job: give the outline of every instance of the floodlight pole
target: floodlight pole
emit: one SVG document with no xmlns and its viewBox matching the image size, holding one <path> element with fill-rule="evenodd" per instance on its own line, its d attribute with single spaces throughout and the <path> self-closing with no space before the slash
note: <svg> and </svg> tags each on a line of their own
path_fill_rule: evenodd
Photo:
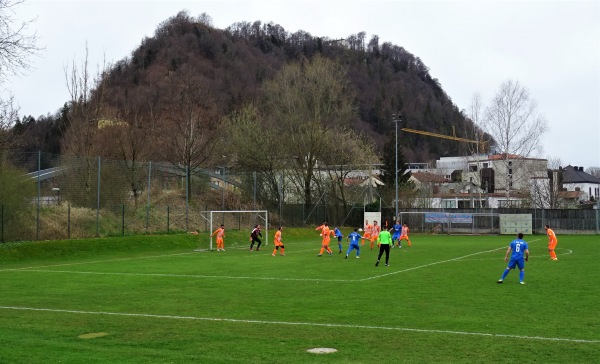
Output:
<svg viewBox="0 0 600 364">
<path fill-rule="evenodd" d="M 401 122 L 402 120 L 401 114 L 393 114 L 392 119 L 395 125 L 395 221 L 398 217 L 398 163 L 398 122 Z"/>
</svg>

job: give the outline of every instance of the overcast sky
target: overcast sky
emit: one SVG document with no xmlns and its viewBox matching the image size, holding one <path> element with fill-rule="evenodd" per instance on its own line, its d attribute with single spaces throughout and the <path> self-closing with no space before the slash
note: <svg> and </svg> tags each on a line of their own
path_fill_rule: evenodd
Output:
<svg viewBox="0 0 600 364">
<path fill-rule="evenodd" d="M 33 69 L 20 77 L 12 79 L 3 86 L 12 91 L 23 115 L 38 116 L 56 112 L 68 99 L 64 73 L 65 66 L 82 62 L 87 44 L 91 66 L 101 65 L 103 58 L 111 64 L 130 55 L 146 36 L 152 37 L 158 24 L 186 9 L 192 17 L 206 12 L 212 19 L 214 27 L 223 29 L 237 21 L 257 21 L 278 23 L 289 32 L 303 30 L 315 36 L 341 38 L 365 30 L 368 39 L 377 34 L 381 43 L 388 42 L 401 46 L 424 62 L 459 109 L 468 109 L 474 94 L 479 92 L 485 104 L 489 103 L 503 81 L 513 79 L 528 89 L 538 105 L 538 111 L 546 117 L 550 128 L 544 139 L 543 158 L 559 158 L 564 166 L 600 166 L 600 0 L 526 1 L 491 0 L 463 1 L 343 0 L 261 1 L 199 0 L 195 1 L 89 0 L 56 1 L 52 0 L 26 0 L 16 11 L 16 18 L 26 20 L 38 17 L 30 27 L 39 36 L 39 46 L 46 48 L 40 56 L 32 59 Z"/>
</svg>

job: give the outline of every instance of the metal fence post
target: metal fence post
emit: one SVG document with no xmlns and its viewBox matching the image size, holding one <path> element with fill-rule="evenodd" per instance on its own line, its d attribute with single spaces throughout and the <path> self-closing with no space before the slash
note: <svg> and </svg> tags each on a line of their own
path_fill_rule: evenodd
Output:
<svg viewBox="0 0 600 364">
<path fill-rule="evenodd" d="M 149 224 L 149 217 L 150 201 L 150 197 L 151 179 L 151 175 L 152 161 L 149 162 L 148 175 L 147 194 L 147 200 L 146 219 L 146 233 L 148 232 Z"/>
<path fill-rule="evenodd" d="M 36 218 L 36 240 L 39 240 L 40 220 L 40 209 L 41 189 L 41 180 L 40 182 L 41 176 L 40 177 L 41 171 L 41 151 L 38 151 L 38 158 L 37 179 L 37 197 Z"/>
<path fill-rule="evenodd" d="M 99 237 L 99 220 L 100 200 L 100 194 L 101 188 L 100 190 L 101 170 L 101 159 L 102 158 L 98 157 L 98 167 L 97 188 L 97 202 L 96 223 L 96 237 Z"/>
<path fill-rule="evenodd" d="M 189 182 L 190 174 L 189 176 L 190 171 L 188 166 L 186 166 L 186 174 L 185 178 L 186 184 L 185 183 L 186 195 L 186 213 L 185 211 L 186 219 L 186 231 L 189 231 Z"/>
</svg>

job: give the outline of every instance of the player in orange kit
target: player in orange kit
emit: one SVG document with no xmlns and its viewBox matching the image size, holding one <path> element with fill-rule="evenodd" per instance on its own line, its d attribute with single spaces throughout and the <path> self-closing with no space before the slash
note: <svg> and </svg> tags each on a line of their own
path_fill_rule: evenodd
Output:
<svg viewBox="0 0 600 364">
<path fill-rule="evenodd" d="M 212 236 L 216 236 L 217 251 L 224 251 L 224 243 L 225 229 L 223 224 L 221 224 L 220 228 L 219 228 L 212 233 Z"/>
<path fill-rule="evenodd" d="M 550 259 L 555 261 L 559 260 L 558 259 L 555 252 L 555 248 L 557 244 L 557 239 L 555 234 L 553 230 L 551 229 L 550 229 L 549 225 L 545 225 L 545 229 L 548 237 L 548 250 L 550 255 Z"/>
<path fill-rule="evenodd" d="M 322 256 L 323 252 L 326 250 L 329 255 L 332 255 L 332 251 L 329 246 L 330 241 L 330 237 L 335 233 L 333 231 L 329 229 L 328 224 L 325 222 L 322 227 L 321 231 L 322 241 L 322 246 L 318 255 L 318 256 Z"/>
<path fill-rule="evenodd" d="M 285 247 L 281 239 L 282 233 L 282 228 L 280 225 L 274 237 L 274 243 L 275 247 L 273 251 L 272 256 L 276 255 L 277 250 L 281 249 L 280 255 L 283 256 L 285 255 L 284 252 Z"/>
<path fill-rule="evenodd" d="M 365 220 L 364 231 L 362 243 L 363 246 L 364 244 L 364 240 L 371 240 L 372 231 L 373 225 L 369 224 L 368 220 Z"/>
<path fill-rule="evenodd" d="M 401 235 L 399 239 L 399 245 L 402 240 L 406 240 L 409 247 L 412 247 L 412 245 L 409 239 L 409 228 L 406 223 L 402 225 Z"/>
<path fill-rule="evenodd" d="M 381 231 L 381 227 L 379 226 L 377 221 L 375 220 L 371 228 L 370 245 L 371 250 L 373 249 L 375 241 L 377 241 L 380 233 Z"/>
</svg>

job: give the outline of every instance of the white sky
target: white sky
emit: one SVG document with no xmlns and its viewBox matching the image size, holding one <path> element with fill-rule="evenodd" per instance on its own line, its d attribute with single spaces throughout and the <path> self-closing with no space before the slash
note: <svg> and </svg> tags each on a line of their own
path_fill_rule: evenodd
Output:
<svg viewBox="0 0 600 364">
<path fill-rule="evenodd" d="M 478 92 L 487 105 L 503 81 L 512 78 L 528 89 L 538 105 L 538 110 L 547 119 L 550 129 L 544 138 L 544 152 L 541 157 L 561 159 L 562 165 L 600 166 L 600 1 L 592 0 L 535 1 L 483 0 L 462 1 L 450 0 L 435 1 L 375 0 L 254 0 L 189 1 L 95 0 L 62 1 L 48 0 L 27 0 L 16 10 L 16 18 L 26 20 L 38 17 L 30 29 L 37 32 L 44 52 L 33 60 L 33 69 L 26 74 L 12 79 L 3 86 L 13 93 L 23 115 L 39 116 L 55 112 L 69 99 L 63 70 L 74 61 L 81 64 L 87 43 L 92 71 L 106 59 L 110 64 L 129 56 L 145 36 L 151 37 L 159 24 L 182 10 L 188 10 L 190 15 L 196 16 L 204 12 L 211 16 L 214 27 L 222 29 L 238 21 L 273 21 L 289 32 L 303 30 L 315 36 L 339 38 L 365 31 L 369 40 L 374 33 L 379 36 L 380 44 L 387 41 L 402 47 L 422 60 L 430 69 L 431 76 L 437 79 L 459 109 L 468 109 L 474 94 Z"/>
</svg>

